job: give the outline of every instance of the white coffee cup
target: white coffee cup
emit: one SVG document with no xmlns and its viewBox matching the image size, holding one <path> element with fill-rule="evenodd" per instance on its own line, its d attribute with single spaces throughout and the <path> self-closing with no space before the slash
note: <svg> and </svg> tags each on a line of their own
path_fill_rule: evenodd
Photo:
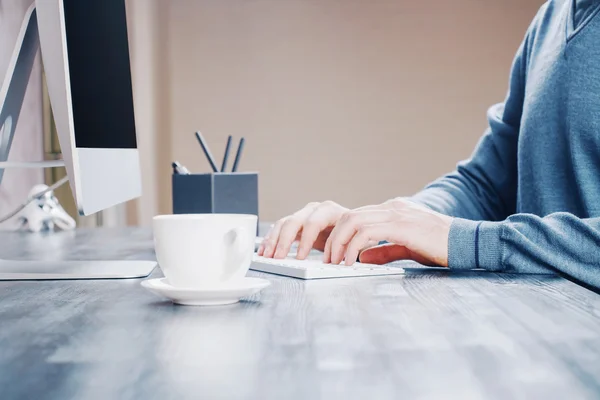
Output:
<svg viewBox="0 0 600 400">
<path fill-rule="evenodd" d="M 179 214 L 175 215 L 161 215 L 153 218 L 154 243 L 157 261 L 169 283 L 174 287 L 191 288 L 216 287 L 232 279 L 244 277 L 249 269 L 253 254 L 257 225 L 257 216 L 242 214 Z"/>
</svg>

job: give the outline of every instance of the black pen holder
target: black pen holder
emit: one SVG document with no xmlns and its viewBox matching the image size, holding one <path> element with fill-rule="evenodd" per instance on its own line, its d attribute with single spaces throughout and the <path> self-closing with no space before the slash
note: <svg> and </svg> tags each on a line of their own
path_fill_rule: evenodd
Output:
<svg viewBox="0 0 600 400">
<path fill-rule="evenodd" d="M 172 183 L 173 214 L 216 213 L 251 214 L 258 216 L 258 173 L 235 173 L 181 174 L 172 174 Z"/>
</svg>

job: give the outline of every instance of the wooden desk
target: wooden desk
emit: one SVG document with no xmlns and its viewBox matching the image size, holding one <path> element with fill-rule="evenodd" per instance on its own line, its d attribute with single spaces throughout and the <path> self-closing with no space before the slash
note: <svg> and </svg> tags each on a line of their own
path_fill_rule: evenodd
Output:
<svg viewBox="0 0 600 400">
<path fill-rule="evenodd" d="M 600 296 L 559 277 L 503 275 L 488 273 L 450 273 L 442 270 L 410 268 L 405 276 L 306 281 L 250 272 L 271 280 L 273 286 L 237 305 L 208 308 L 177 306 L 162 300 L 142 288 L 139 280 L 99 281 L 0 282 L 0 398 L 113 399 L 306 399 L 495 398 L 591 398 L 600 396 Z M 154 259 L 150 231 L 132 229 L 87 231 L 57 234 L 46 238 L 0 232 L 1 258 L 71 258 L 116 259 L 131 258 Z M 152 276 L 162 276 L 158 268 Z"/>
</svg>

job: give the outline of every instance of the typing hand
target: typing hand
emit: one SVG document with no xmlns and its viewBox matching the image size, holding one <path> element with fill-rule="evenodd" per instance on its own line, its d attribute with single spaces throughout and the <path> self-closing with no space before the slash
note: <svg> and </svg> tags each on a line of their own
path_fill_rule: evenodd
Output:
<svg viewBox="0 0 600 400">
<path fill-rule="evenodd" d="M 379 205 L 359 208 L 346 213 L 336 224 L 327 240 L 324 251 L 324 262 L 336 264 L 340 264 L 345 258 L 345 265 L 352 265 L 360 254 L 360 261 L 365 263 L 382 264 L 403 259 L 411 259 L 426 265 L 448 266 L 448 238 L 452 218 L 433 211 L 427 208 L 404 199 L 394 199 Z M 381 246 L 371 247 L 361 252 L 364 247 L 373 242 L 386 241 L 391 244 Z"/>
<path fill-rule="evenodd" d="M 276 222 L 264 239 L 257 251 L 258 256 L 281 259 L 287 256 L 293 243 L 298 240 L 300 240 L 297 253 L 297 259 L 305 259 L 312 248 L 320 250 L 324 250 L 325 244 L 333 228 L 338 221 L 349 209 L 331 201 L 326 201 L 321 203 L 310 203 L 297 212 Z"/>
</svg>

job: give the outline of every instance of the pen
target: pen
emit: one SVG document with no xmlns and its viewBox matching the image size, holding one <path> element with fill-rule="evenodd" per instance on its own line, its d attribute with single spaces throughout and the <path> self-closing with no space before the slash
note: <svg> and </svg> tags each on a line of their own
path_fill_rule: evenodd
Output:
<svg viewBox="0 0 600 400">
<path fill-rule="evenodd" d="M 236 172 L 237 170 L 238 164 L 240 160 L 244 145 L 245 139 L 242 137 L 240 140 L 237 151 L 233 166 L 232 171 L 232 172 Z"/>
<path fill-rule="evenodd" d="M 197 139 L 201 146 L 209 163 L 211 167 L 215 173 L 219 171 L 218 170 L 216 164 L 205 141 L 200 132 L 196 132 L 195 134 Z"/>
<path fill-rule="evenodd" d="M 175 174 L 187 175 L 190 174 L 186 167 L 182 165 L 177 161 L 173 161 L 175 162 L 172 162 L 173 172 Z"/>
<path fill-rule="evenodd" d="M 225 172 L 226 167 L 228 159 L 230 148 L 232 140 L 232 136 L 230 135 L 229 134 L 227 141 L 224 155 L 221 168 L 221 172 Z"/>
</svg>

